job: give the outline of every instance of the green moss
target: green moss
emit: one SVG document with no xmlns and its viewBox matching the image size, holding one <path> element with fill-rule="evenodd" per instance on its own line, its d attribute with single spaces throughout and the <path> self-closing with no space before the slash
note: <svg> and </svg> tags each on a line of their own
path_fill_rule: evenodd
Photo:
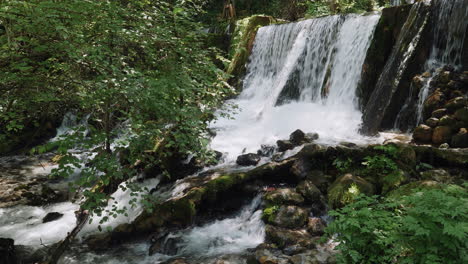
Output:
<svg viewBox="0 0 468 264">
<path fill-rule="evenodd" d="M 330 207 L 334 208 L 338 208 L 343 206 L 352 202 L 361 194 L 372 195 L 375 191 L 373 185 L 368 182 L 362 178 L 348 174 L 346 174 L 336 180 L 328 190 L 328 202 Z"/>
<path fill-rule="evenodd" d="M 397 188 L 407 180 L 407 178 L 405 172 L 401 170 L 397 170 L 385 176 L 381 179 L 382 188 L 382 192 L 383 194 L 388 193 L 388 192 Z"/>
<path fill-rule="evenodd" d="M 274 220 L 279 209 L 279 206 L 276 205 L 268 207 L 263 210 L 262 218 L 264 222 L 270 223 L 274 222 Z"/>
</svg>

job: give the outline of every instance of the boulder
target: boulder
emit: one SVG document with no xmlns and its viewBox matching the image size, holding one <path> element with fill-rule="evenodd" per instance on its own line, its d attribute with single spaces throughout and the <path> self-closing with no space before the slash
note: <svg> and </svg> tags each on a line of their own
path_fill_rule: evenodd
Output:
<svg viewBox="0 0 468 264">
<path fill-rule="evenodd" d="M 281 152 L 282 152 L 293 149 L 295 146 L 291 141 L 287 140 L 279 140 L 277 141 L 278 151 Z"/>
<path fill-rule="evenodd" d="M 51 222 L 59 219 L 64 216 L 63 215 L 62 213 L 55 212 L 51 212 L 49 213 L 42 219 L 43 223 Z"/>
<path fill-rule="evenodd" d="M 432 142 L 437 145 L 450 142 L 452 135 L 452 129 L 448 126 L 439 126 L 435 128 L 432 137 Z"/>
<path fill-rule="evenodd" d="M 276 226 L 287 228 L 299 228 L 303 227 L 306 223 L 309 211 L 299 207 L 291 205 L 282 205 L 279 209 L 276 215 L 272 220 L 274 220 L 270 223 Z"/>
<path fill-rule="evenodd" d="M 408 182 L 410 177 L 409 176 L 405 171 L 401 170 L 396 170 L 389 174 L 384 176 L 380 179 L 380 182 L 382 186 L 382 193 L 384 194 L 389 192 Z"/>
<path fill-rule="evenodd" d="M 445 182 L 449 181 L 451 177 L 449 173 L 445 170 L 441 169 L 433 169 L 435 170 L 430 170 L 422 172 L 421 175 L 422 180 L 429 181 L 427 180 L 432 180 L 438 182 Z"/>
<path fill-rule="evenodd" d="M 15 251 L 14 240 L 9 238 L 0 238 L 0 263 L 3 264 L 17 264 L 16 252 Z"/>
<path fill-rule="evenodd" d="M 446 103 L 445 108 L 450 112 L 454 112 L 459 109 L 464 107 L 467 105 L 467 101 L 466 98 L 462 97 L 457 97 L 450 100 Z"/>
<path fill-rule="evenodd" d="M 438 109 L 434 111 L 433 111 L 431 116 L 435 118 L 440 118 L 447 114 L 447 109 L 445 108 L 440 108 L 442 109 Z"/>
<path fill-rule="evenodd" d="M 292 133 L 290 135 L 289 140 L 293 145 L 298 146 L 308 142 L 306 139 L 306 134 L 301 130 L 297 129 Z"/>
<path fill-rule="evenodd" d="M 417 127 L 416 127 L 413 133 L 413 138 L 415 142 L 420 143 L 430 143 L 432 139 L 433 129 L 430 127 L 426 125 L 421 125 Z"/>
<path fill-rule="evenodd" d="M 447 84 L 451 79 L 452 77 L 452 73 L 449 71 L 444 71 L 440 72 L 438 76 L 437 81 L 443 84 Z"/>
<path fill-rule="evenodd" d="M 299 254 L 297 254 L 291 257 L 290 259 L 290 263 L 295 264 L 314 264 L 327 263 L 329 262 L 324 262 L 319 259 L 318 256 L 320 254 L 318 250 L 312 250 Z"/>
<path fill-rule="evenodd" d="M 236 163 L 241 166 L 254 166 L 258 164 L 261 158 L 258 154 L 250 153 L 242 155 L 241 155 L 237 157 Z"/>
<path fill-rule="evenodd" d="M 423 87 L 425 82 L 425 77 L 424 79 L 421 75 L 417 75 L 413 77 L 412 82 L 412 83 L 417 90 L 419 90 Z"/>
<path fill-rule="evenodd" d="M 281 251 L 274 247 L 267 244 L 262 244 L 257 247 L 257 248 L 255 252 L 255 260 L 251 263 L 270 264 L 290 264 L 288 256 L 283 255 Z"/>
<path fill-rule="evenodd" d="M 371 195 L 375 193 L 375 189 L 373 185 L 364 179 L 360 177 L 349 174 L 345 174 L 337 179 L 330 187 L 328 191 L 328 201 L 329 205 L 333 208 L 338 208 L 343 206 L 351 202 L 360 194 Z"/>
<path fill-rule="evenodd" d="M 266 241 L 276 244 L 280 248 L 285 248 L 292 245 L 300 245 L 304 247 L 309 248 L 315 246 L 315 241 L 313 241 L 312 236 L 305 230 L 295 230 L 287 229 L 279 227 L 275 227 L 271 225 L 266 225 L 265 230 L 265 236 Z"/>
<path fill-rule="evenodd" d="M 321 218 L 315 217 L 309 217 L 307 225 L 307 229 L 309 233 L 315 236 L 320 236 L 324 234 L 325 228 L 325 223 Z"/>
<path fill-rule="evenodd" d="M 321 193 L 319 189 L 309 180 L 305 180 L 300 183 L 299 184 L 296 188 L 296 191 L 304 197 L 308 202 L 320 201 L 321 197 Z"/>
<path fill-rule="evenodd" d="M 459 109 L 455 112 L 454 117 L 458 120 L 466 122 L 468 122 L 468 107 L 464 107 Z"/>
<path fill-rule="evenodd" d="M 461 128 L 457 134 L 453 135 L 452 139 L 451 140 L 451 146 L 454 148 L 468 148 L 468 130 L 465 128 Z"/>
<path fill-rule="evenodd" d="M 274 205 L 293 204 L 298 205 L 303 203 L 304 202 L 304 198 L 298 193 L 292 189 L 290 188 L 281 188 L 273 191 L 267 192 L 264 196 L 264 200 L 267 204 Z"/>
<path fill-rule="evenodd" d="M 432 117 L 428 119 L 427 119 L 425 123 L 429 126 L 433 128 L 437 126 L 439 122 L 439 119 Z"/>
<path fill-rule="evenodd" d="M 424 103 L 423 107 L 424 109 L 424 113 L 431 113 L 435 110 L 443 106 L 445 99 L 444 93 L 439 89 L 436 89 L 426 100 Z"/>
<path fill-rule="evenodd" d="M 448 115 L 444 115 L 440 120 L 439 119 L 438 126 L 445 126 L 454 127 L 456 124 L 456 120 L 452 117 Z"/>
<path fill-rule="evenodd" d="M 448 143 L 444 143 L 440 145 L 439 148 L 442 149 L 446 149 L 450 148 L 450 145 Z"/>
</svg>

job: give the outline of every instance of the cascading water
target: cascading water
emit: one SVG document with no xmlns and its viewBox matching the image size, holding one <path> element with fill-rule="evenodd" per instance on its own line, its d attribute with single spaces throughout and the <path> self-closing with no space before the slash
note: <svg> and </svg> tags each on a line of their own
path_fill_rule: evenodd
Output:
<svg viewBox="0 0 468 264">
<path fill-rule="evenodd" d="M 358 131 L 362 119 L 356 103 L 356 89 L 364 59 L 375 27 L 379 19 L 379 15 L 371 15 L 365 16 L 349 15 L 347 16 L 331 16 L 282 25 L 276 25 L 260 28 L 257 34 L 242 92 L 238 98 L 229 102 L 239 106 L 239 111 L 230 118 L 220 118 L 213 126 L 217 131 L 217 135 L 212 142 L 212 148 L 228 154 L 227 160 L 232 161 L 244 151 L 254 152 L 263 144 L 274 144 L 276 140 L 285 138 L 293 131 L 299 128 L 306 132 L 318 132 L 322 143 L 333 143 L 341 141 L 356 141 L 363 140 Z"/>
<path fill-rule="evenodd" d="M 465 36 L 468 24 L 468 0 L 433 0 L 433 15 L 434 19 L 433 24 L 433 43 L 430 56 L 425 67 L 427 71 L 433 71 L 445 65 L 450 65 L 456 69 L 461 69 L 462 65 L 462 55 L 464 44 Z M 417 118 L 416 126 L 423 121 L 423 105 L 429 94 L 431 78 L 429 78 L 421 89 L 418 97 Z"/>
</svg>

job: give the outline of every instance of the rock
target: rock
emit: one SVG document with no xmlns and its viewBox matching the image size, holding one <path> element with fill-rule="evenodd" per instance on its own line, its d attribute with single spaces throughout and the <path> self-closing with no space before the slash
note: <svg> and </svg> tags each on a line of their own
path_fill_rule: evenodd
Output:
<svg viewBox="0 0 468 264">
<path fill-rule="evenodd" d="M 161 264 L 189 264 L 185 258 L 178 258 L 176 259 L 172 259 L 164 262 Z"/>
<path fill-rule="evenodd" d="M 435 118 L 436 117 L 432 117 L 428 119 L 427 118 L 426 123 L 427 125 L 433 128 L 437 126 L 438 123 L 439 125 L 439 119 Z"/>
<path fill-rule="evenodd" d="M 257 153 L 259 156 L 266 157 L 270 157 L 274 154 L 276 147 L 271 145 L 266 145 L 262 144 L 260 150 L 257 151 Z"/>
<path fill-rule="evenodd" d="M 319 252 L 316 250 L 312 250 L 307 252 L 295 255 L 290 258 L 290 262 L 293 264 L 317 264 L 324 263 L 317 258 L 317 255 L 319 255 Z"/>
<path fill-rule="evenodd" d="M 260 157 L 258 154 L 250 153 L 242 155 L 241 155 L 237 157 L 236 163 L 241 166 L 254 166 L 258 164 L 261 158 Z"/>
<path fill-rule="evenodd" d="M 445 108 L 440 108 L 442 109 L 438 109 L 432 112 L 432 117 L 436 118 L 440 118 L 447 114 L 447 109 Z"/>
<path fill-rule="evenodd" d="M 438 125 L 439 126 L 445 126 L 454 127 L 456 123 L 456 121 L 453 117 L 446 115 L 444 116 L 439 120 Z"/>
<path fill-rule="evenodd" d="M 289 259 L 287 256 L 283 255 L 281 251 L 270 246 L 265 244 L 260 244 L 257 248 L 255 252 L 255 260 L 257 261 L 252 263 L 269 264 L 289 264 Z"/>
<path fill-rule="evenodd" d="M 269 192 L 267 192 L 264 196 L 264 201 L 268 204 L 273 205 L 294 204 L 298 205 L 303 203 L 304 199 L 301 195 L 290 188 L 282 188 Z"/>
<path fill-rule="evenodd" d="M 440 183 L 449 181 L 451 177 L 450 174 L 446 171 L 442 169 L 436 169 L 434 170 L 430 170 L 422 172 L 421 175 L 422 180 L 428 181 L 426 180 L 432 180 Z"/>
<path fill-rule="evenodd" d="M 177 254 L 178 247 L 178 243 L 182 242 L 181 237 L 177 236 L 173 236 L 169 230 L 163 230 L 158 230 L 157 234 L 151 238 L 151 245 L 149 249 L 149 255 L 151 256 L 157 253 L 172 256 Z"/>
<path fill-rule="evenodd" d="M 468 148 L 453 149 L 453 148 L 448 149 L 444 149 L 436 148 L 428 146 L 413 146 L 413 149 L 416 151 L 419 161 L 432 164 L 438 164 L 444 166 L 465 168 L 468 167 Z"/>
<path fill-rule="evenodd" d="M 14 240 L 9 238 L 0 238 L 0 263 L 3 264 L 17 264 L 16 252 L 15 251 Z"/>
<path fill-rule="evenodd" d="M 277 226 L 287 228 L 300 228 L 305 225 L 309 212 L 309 211 L 299 207 L 291 205 L 288 206 L 282 205 L 271 223 Z"/>
<path fill-rule="evenodd" d="M 464 108 L 459 109 L 455 112 L 454 116 L 456 119 L 461 121 L 468 122 L 468 107 L 464 107 Z"/>
<path fill-rule="evenodd" d="M 304 132 L 298 129 L 291 133 L 289 139 L 289 140 L 293 145 L 298 146 L 299 146 L 305 143 L 310 143 L 306 140 L 306 136 Z"/>
<path fill-rule="evenodd" d="M 426 100 L 424 103 L 423 108 L 424 106 L 424 113 L 432 113 L 434 110 L 439 108 L 443 106 L 443 102 L 445 101 L 445 97 L 443 92 L 439 89 L 436 89 Z"/>
<path fill-rule="evenodd" d="M 362 178 L 351 174 L 345 174 L 337 179 L 330 187 L 328 191 L 328 201 L 329 205 L 333 208 L 338 208 L 343 206 L 351 202 L 360 194 L 371 195 L 375 193 L 375 189 L 373 185 Z"/>
<path fill-rule="evenodd" d="M 349 148 L 354 148 L 358 146 L 357 144 L 350 142 L 340 142 L 339 145 Z"/>
<path fill-rule="evenodd" d="M 465 107 L 467 104 L 467 100 L 463 97 L 457 97 L 450 100 L 446 103 L 445 108 L 450 112 L 454 112 L 459 109 Z"/>
<path fill-rule="evenodd" d="M 427 78 L 431 77 L 433 75 L 428 71 L 427 71 L 423 73 L 422 76 L 422 77 Z"/>
<path fill-rule="evenodd" d="M 59 219 L 64 216 L 63 215 L 62 213 L 55 212 L 51 212 L 49 213 L 42 219 L 43 223 L 51 222 Z"/>
<path fill-rule="evenodd" d="M 437 145 L 450 142 L 452 135 L 452 130 L 450 127 L 446 126 L 439 126 L 435 128 L 432 137 L 432 142 Z"/>
<path fill-rule="evenodd" d="M 315 241 L 313 241 L 312 236 L 305 230 L 294 230 L 277 227 L 270 225 L 266 225 L 265 229 L 266 241 L 274 243 L 280 248 L 285 248 L 292 245 L 299 245 L 308 248 L 315 246 Z"/>
<path fill-rule="evenodd" d="M 430 143 L 432 139 L 433 129 L 430 127 L 426 125 L 421 125 L 417 127 L 416 127 L 413 133 L 413 138 L 415 142 L 420 143 Z"/>
<path fill-rule="evenodd" d="M 454 148 L 468 148 L 468 130 L 465 128 L 461 128 L 457 134 L 453 135 L 452 139 L 451 140 L 451 146 Z"/>
<path fill-rule="evenodd" d="M 382 186 L 382 193 L 384 194 L 389 192 L 408 182 L 410 177 L 409 176 L 405 171 L 401 170 L 397 170 L 385 176 L 383 176 L 380 180 L 380 182 Z"/>
<path fill-rule="evenodd" d="M 281 152 L 282 152 L 293 149 L 295 147 L 293 143 L 288 140 L 279 140 L 277 141 L 278 151 Z"/>
<path fill-rule="evenodd" d="M 451 80 L 452 74 L 450 71 L 444 71 L 440 73 L 438 77 L 438 81 L 441 83 L 445 84 L 449 82 Z"/>
<path fill-rule="evenodd" d="M 300 245 L 290 245 L 292 246 L 285 247 L 283 250 L 283 251 L 286 255 L 290 256 L 294 255 L 299 254 L 307 250 L 308 249 Z"/>
<path fill-rule="evenodd" d="M 442 149 L 446 149 L 450 148 L 450 145 L 448 143 L 444 143 L 440 145 L 439 148 Z M 452 139 L 453 141 L 453 136 Z"/>
<path fill-rule="evenodd" d="M 308 202 L 320 201 L 321 197 L 321 193 L 319 189 L 309 180 L 304 180 L 306 181 L 302 181 L 296 188 L 296 191 L 304 197 Z"/>
<path fill-rule="evenodd" d="M 321 218 L 315 217 L 309 217 L 307 227 L 308 232 L 313 235 L 316 236 L 320 236 L 324 234 L 325 227 L 325 223 L 324 222 Z"/>
<path fill-rule="evenodd" d="M 418 75 L 417 75 L 413 77 L 412 82 L 412 83 L 417 90 L 420 90 L 424 85 L 425 80 L 422 76 Z"/>
</svg>

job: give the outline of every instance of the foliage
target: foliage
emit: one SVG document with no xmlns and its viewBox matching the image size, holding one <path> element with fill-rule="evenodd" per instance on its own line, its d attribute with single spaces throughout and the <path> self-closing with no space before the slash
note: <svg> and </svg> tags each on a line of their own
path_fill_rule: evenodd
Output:
<svg viewBox="0 0 468 264">
<path fill-rule="evenodd" d="M 361 196 L 352 203 L 342 208 L 329 213 L 336 219 L 326 228 L 327 238 L 337 234 L 336 240 L 340 243 L 338 247 L 340 251 L 338 258 L 338 263 L 466 263 L 466 257 L 468 229 L 468 196 L 465 188 L 454 188 L 446 185 L 445 188 L 420 191 L 398 200 L 387 199 L 375 197 Z"/>
<path fill-rule="evenodd" d="M 374 149 L 382 152 L 382 154 L 371 156 L 366 156 L 362 163 L 366 168 L 366 174 L 390 174 L 396 171 L 398 168 L 397 164 L 392 160 L 397 157 L 398 149 L 393 145 L 381 145 L 373 147 Z"/>
<path fill-rule="evenodd" d="M 341 172 L 343 173 L 348 172 L 351 167 L 352 167 L 353 161 L 350 157 L 345 158 L 347 159 L 341 158 L 337 158 L 333 161 L 332 165 L 336 168 Z"/>
<path fill-rule="evenodd" d="M 271 206 L 264 209 L 263 212 L 262 219 L 266 222 L 274 222 L 274 219 L 279 209 L 279 206 L 277 205 L 273 205 L 275 206 Z"/>
<path fill-rule="evenodd" d="M 36 149 L 41 152 L 55 149 L 62 157 L 53 175 L 68 177 L 79 171 L 76 188 L 83 188 L 86 201 L 81 207 L 99 214 L 112 193 L 122 181 L 133 177 L 146 168 L 134 168 L 135 161 L 142 161 L 147 166 L 157 166 L 163 171 L 172 158 L 182 158 L 192 155 L 199 159 L 207 157 L 207 127 L 214 117 L 213 113 L 225 97 L 232 93 L 231 88 L 224 84 L 225 75 L 213 62 L 213 55 L 218 52 L 206 47 L 202 24 L 195 21 L 202 12 L 206 0 L 188 1 L 152 1 L 140 0 L 124 1 L 38 0 L 18 1 L 8 0 L 2 2 L 0 10 L 0 78 L 0 130 L 3 138 L 12 139 L 30 130 L 44 126 L 44 120 L 59 120 L 68 109 L 76 109 L 80 116 L 90 115 L 89 133 L 71 133 L 61 140 Z M 93 151 L 80 156 L 89 156 L 84 160 L 69 150 L 74 148 Z M 127 133 L 124 141 L 117 145 L 123 130 Z M 118 158 L 119 148 L 127 148 L 126 153 Z M 131 125 L 123 129 L 117 127 L 125 121 Z"/>
<path fill-rule="evenodd" d="M 310 17 L 316 17 L 320 16 L 336 14 L 357 13 L 361 13 L 371 11 L 375 8 L 376 4 L 374 0 L 312 0 L 305 3 L 307 8 L 306 15 Z M 383 5 L 384 3 L 379 2 L 379 5 Z"/>
</svg>

